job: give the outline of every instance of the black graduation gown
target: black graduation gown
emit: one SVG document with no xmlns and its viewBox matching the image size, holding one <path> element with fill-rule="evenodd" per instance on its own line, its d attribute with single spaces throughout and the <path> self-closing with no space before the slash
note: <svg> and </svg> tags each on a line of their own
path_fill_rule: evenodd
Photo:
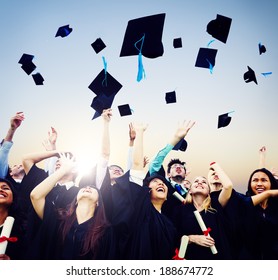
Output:
<svg viewBox="0 0 278 280">
<path fill-rule="evenodd" d="M 174 256 L 177 243 L 177 233 L 176 229 L 170 220 L 165 215 L 158 212 L 151 203 L 149 189 L 148 187 L 142 187 L 129 181 L 129 171 L 121 177 L 116 179 L 116 184 L 112 186 L 103 186 L 103 195 L 109 197 L 110 201 L 110 209 L 112 218 L 111 222 L 115 227 L 119 229 L 117 237 L 118 239 L 118 248 L 122 259 L 135 260 L 151 260 L 170 259 Z"/>
<path fill-rule="evenodd" d="M 210 235 L 215 241 L 215 246 L 218 252 L 217 254 L 213 254 L 210 248 L 198 245 L 194 243 L 188 244 L 187 250 L 185 255 L 185 259 L 192 260 L 223 260 L 232 259 L 231 250 L 226 230 L 226 222 L 221 205 L 213 202 L 212 199 L 212 207 L 218 212 L 212 212 L 204 210 L 200 212 L 201 217 L 202 217 L 207 228 L 211 228 Z M 201 229 L 194 214 L 194 212 L 196 209 L 193 204 L 186 204 L 181 206 L 176 209 L 176 215 L 175 224 L 179 232 L 180 238 L 183 235 L 202 235 L 204 234 Z"/>
</svg>

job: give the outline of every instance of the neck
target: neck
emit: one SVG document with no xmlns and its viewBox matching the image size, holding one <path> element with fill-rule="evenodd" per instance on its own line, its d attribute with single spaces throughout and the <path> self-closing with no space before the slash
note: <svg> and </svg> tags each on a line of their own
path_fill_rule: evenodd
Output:
<svg viewBox="0 0 278 280">
<path fill-rule="evenodd" d="M 156 210 L 161 213 L 162 206 L 165 200 L 161 201 L 163 200 L 153 200 L 151 201 Z"/>
<path fill-rule="evenodd" d="M 182 183 L 184 179 L 185 178 L 183 178 L 180 176 L 177 176 L 169 178 L 172 180 L 170 181 L 172 181 L 179 184 L 183 184 Z"/>
<path fill-rule="evenodd" d="M 202 211 L 204 209 L 203 204 L 204 201 L 206 197 L 205 197 L 202 195 L 197 194 L 192 197 L 193 201 L 193 203 L 195 207 L 198 211 Z"/>
<path fill-rule="evenodd" d="M 88 220 L 94 216 L 95 208 L 96 206 L 83 201 L 79 201 L 76 210 L 76 215 L 78 223 L 79 224 L 80 224 Z"/>
<path fill-rule="evenodd" d="M 260 206 L 264 209 L 266 209 L 268 205 L 268 200 L 267 199 L 263 201 L 260 203 Z"/>
</svg>

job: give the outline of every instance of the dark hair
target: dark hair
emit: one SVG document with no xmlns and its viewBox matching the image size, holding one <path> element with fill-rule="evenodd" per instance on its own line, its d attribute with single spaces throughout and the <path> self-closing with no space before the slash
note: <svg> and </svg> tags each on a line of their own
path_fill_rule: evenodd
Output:
<svg viewBox="0 0 278 280">
<path fill-rule="evenodd" d="M 251 185 L 252 178 L 255 173 L 262 172 L 266 174 L 269 178 L 271 186 L 271 189 L 278 189 L 278 185 L 277 181 L 273 175 L 268 169 L 264 168 L 259 168 L 261 169 L 256 169 L 256 170 L 252 172 L 249 178 L 248 184 L 248 188 L 246 194 L 247 196 L 251 196 L 255 194 L 254 193 L 252 190 Z"/>
<path fill-rule="evenodd" d="M 111 167 L 116 167 L 120 169 L 121 169 L 122 172 L 124 172 L 123 168 L 118 165 L 113 164 L 109 166 L 108 165 L 108 169 L 113 168 Z"/>
<path fill-rule="evenodd" d="M 186 163 L 181 161 L 180 159 L 171 159 L 167 166 L 167 173 L 169 173 L 172 166 L 172 165 L 176 164 L 180 164 L 183 165 L 185 171 L 186 173 L 186 169 L 185 165 Z"/>
<path fill-rule="evenodd" d="M 87 231 L 83 241 L 83 246 L 81 250 L 81 255 L 85 255 L 90 252 L 92 253 L 94 259 L 96 256 L 99 249 L 99 242 L 101 238 L 104 234 L 107 227 L 110 225 L 106 217 L 103 201 L 99 190 L 95 187 L 91 186 L 93 188 L 97 190 L 99 197 L 98 202 L 98 206 L 95 210 L 93 220 L 89 227 Z M 60 229 L 62 241 L 63 242 L 65 241 L 66 237 L 74 223 L 76 219 L 77 194 L 73 201 L 71 202 L 66 210 L 60 210 L 59 213 L 61 217 L 62 221 L 60 225 Z"/>
<path fill-rule="evenodd" d="M 143 185 L 145 186 L 149 186 L 150 182 L 155 179 L 159 179 L 167 186 L 169 182 L 168 182 L 166 178 L 156 173 L 152 175 L 147 177 L 143 180 Z"/>
<path fill-rule="evenodd" d="M 18 206 L 17 199 L 18 201 L 17 191 L 13 184 L 12 183 L 12 182 L 6 179 L 2 178 L 0 178 L 0 182 L 5 182 L 10 188 L 12 192 L 13 196 L 13 201 L 9 208 L 9 215 L 14 216 L 15 216 L 15 215 L 18 211 L 17 212 L 18 208 Z"/>
</svg>

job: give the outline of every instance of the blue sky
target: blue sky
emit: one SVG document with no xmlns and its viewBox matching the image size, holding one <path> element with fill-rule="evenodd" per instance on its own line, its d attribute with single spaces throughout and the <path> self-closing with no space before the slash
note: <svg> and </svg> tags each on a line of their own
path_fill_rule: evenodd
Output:
<svg viewBox="0 0 278 280">
<path fill-rule="evenodd" d="M 278 5 L 277 0 L 256 1 L 252 0 L 198 1 L 177 0 L 107 1 L 85 1 L 62 0 L 38 1 L 0 0 L 1 69 L 0 82 L 2 104 L 0 133 L 4 136 L 8 128 L 10 117 L 18 111 L 24 111 L 26 119 L 17 132 L 10 158 L 11 164 L 20 161 L 22 154 L 43 150 L 42 141 L 46 138 L 51 126 L 55 127 L 59 133 L 57 145 L 59 149 L 72 151 L 92 163 L 99 154 L 101 119 L 91 120 L 94 112 L 90 105 L 95 94 L 87 88 L 103 68 L 102 55 L 107 60 L 107 71 L 123 85 L 113 102 L 113 118 L 111 122 L 111 163 L 118 163 L 125 168 L 128 144 L 128 124 L 133 121 L 149 123 L 148 129 L 145 134 L 145 154 L 150 158 L 168 142 L 180 121 L 187 120 L 195 120 L 196 124 L 187 136 L 188 147 L 186 152 L 171 152 L 166 160 L 178 157 L 186 161 L 190 170 L 190 178 L 200 175 L 207 175 L 209 162 L 218 161 L 233 181 L 236 189 L 244 191 L 250 174 L 258 165 L 259 156 L 258 149 L 265 144 L 267 148 L 267 168 L 278 167 L 277 97 L 277 66 L 278 56 L 277 19 Z M 164 47 L 164 56 L 154 59 L 142 58 L 147 77 L 140 82 L 136 82 L 137 68 L 137 56 L 123 57 L 119 56 L 128 20 L 159 13 L 166 13 L 162 40 Z M 194 67 L 199 47 L 205 47 L 214 38 L 206 32 L 206 26 L 218 14 L 232 18 L 232 24 L 226 45 L 216 39 L 209 47 L 218 49 L 215 66 L 212 75 L 208 69 Z M 35 86 L 32 77 L 25 73 L 18 62 L 23 53 L 32 54 L 37 68 L 34 72 L 40 72 L 45 79 L 44 86 Z M 217 115 L 233 111 L 231 125 L 217 130 Z M 248 65 L 256 72 L 258 83 L 245 83 L 242 76 L 247 70 Z M 120 117 L 116 106 L 129 103 L 133 111 L 133 116 Z M 66 38 L 55 37 L 58 27 L 67 24 L 74 29 Z M 90 44 L 100 37 L 105 42 L 106 48 L 97 55 L 93 50 Z M 165 93 L 175 90 L 177 95 L 177 103 L 165 104 Z M 182 37 L 183 47 L 178 49 L 173 48 L 172 41 L 178 37 Z M 259 56 L 258 45 L 260 42 L 266 46 L 267 52 Z M 263 77 L 262 72 L 272 72 L 271 76 Z"/>
</svg>

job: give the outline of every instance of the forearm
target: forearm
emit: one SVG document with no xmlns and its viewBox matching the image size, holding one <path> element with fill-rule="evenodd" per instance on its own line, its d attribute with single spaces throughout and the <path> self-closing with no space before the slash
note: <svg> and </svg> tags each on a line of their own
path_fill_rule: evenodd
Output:
<svg viewBox="0 0 278 280">
<path fill-rule="evenodd" d="M 9 128 L 9 129 L 6 136 L 4 140 L 7 141 L 11 142 L 13 138 L 14 134 L 16 130 L 16 128 Z"/>
<path fill-rule="evenodd" d="M 13 144 L 13 142 L 4 141 L 4 142 L 0 148 L 0 177 L 3 178 L 7 175 L 8 169 L 9 168 L 8 163 L 8 158 L 10 150 Z"/>
<path fill-rule="evenodd" d="M 173 148 L 174 146 L 170 144 L 167 144 L 163 149 L 159 151 L 155 158 L 150 162 L 149 167 L 149 172 L 151 176 L 154 173 L 159 171 L 163 163 L 165 158 Z"/>
<path fill-rule="evenodd" d="M 110 138 L 109 127 L 109 123 L 106 121 L 104 121 L 103 127 L 102 142 L 101 149 L 101 153 L 102 157 L 103 157 L 108 160 L 110 156 Z"/>
</svg>

